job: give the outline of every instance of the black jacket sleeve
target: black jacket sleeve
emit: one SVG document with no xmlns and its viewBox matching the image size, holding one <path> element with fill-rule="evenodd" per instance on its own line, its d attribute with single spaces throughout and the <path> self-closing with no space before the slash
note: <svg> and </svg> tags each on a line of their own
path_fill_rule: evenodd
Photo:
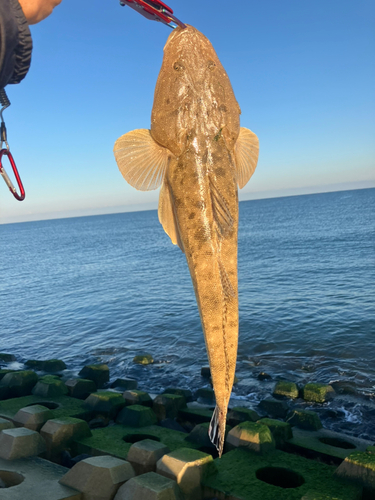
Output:
<svg viewBox="0 0 375 500">
<path fill-rule="evenodd" d="M 28 24 L 18 0 L 0 0 L 0 89 L 4 88 L 7 84 L 12 84 L 19 83 L 26 75 L 29 69 L 31 61 L 32 41 Z"/>
</svg>

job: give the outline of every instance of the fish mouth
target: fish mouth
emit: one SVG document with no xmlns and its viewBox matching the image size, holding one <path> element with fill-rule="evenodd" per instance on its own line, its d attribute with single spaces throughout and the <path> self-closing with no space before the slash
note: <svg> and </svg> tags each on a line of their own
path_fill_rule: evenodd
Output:
<svg viewBox="0 0 375 500">
<path fill-rule="evenodd" d="M 197 30 L 192 26 L 187 24 L 186 23 L 186 28 L 177 27 L 169 36 L 163 50 L 165 51 L 170 43 L 174 40 L 174 42 L 183 35 L 184 35 L 188 32 L 193 32 Z"/>
</svg>

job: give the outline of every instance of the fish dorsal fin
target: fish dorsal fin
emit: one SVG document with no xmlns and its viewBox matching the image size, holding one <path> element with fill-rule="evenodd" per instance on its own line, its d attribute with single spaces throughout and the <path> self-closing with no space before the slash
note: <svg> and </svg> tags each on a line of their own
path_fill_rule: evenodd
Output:
<svg viewBox="0 0 375 500">
<path fill-rule="evenodd" d="M 231 283 L 228 275 L 221 261 L 219 259 L 219 269 L 222 286 L 224 294 L 227 298 L 233 298 L 237 295 L 236 294 Z"/>
<path fill-rule="evenodd" d="M 177 223 L 172 199 L 170 190 L 168 185 L 166 181 L 164 181 L 161 190 L 159 198 L 158 213 L 159 220 L 162 225 L 164 230 L 171 240 L 174 245 L 178 245 L 184 253 L 184 247 L 180 235 Z"/>
<path fill-rule="evenodd" d="M 235 146 L 235 158 L 237 177 L 237 181 L 239 188 L 243 188 L 247 183 L 253 174 L 257 165 L 259 150 L 259 141 L 257 136 L 247 128 L 241 127 L 240 129 L 240 133 Z"/>
<path fill-rule="evenodd" d="M 224 236 L 224 235 L 233 228 L 234 221 L 227 204 L 224 198 L 219 191 L 210 177 L 210 188 L 212 204 L 213 212 L 214 219 L 218 227 L 220 234 Z"/>
<path fill-rule="evenodd" d="M 122 136 L 115 142 L 114 151 L 115 158 L 119 169 L 124 178 L 130 185 L 139 190 L 144 191 L 157 189 L 161 185 L 172 153 L 167 149 L 155 142 L 148 129 L 137 129 Z"/>
</svg>

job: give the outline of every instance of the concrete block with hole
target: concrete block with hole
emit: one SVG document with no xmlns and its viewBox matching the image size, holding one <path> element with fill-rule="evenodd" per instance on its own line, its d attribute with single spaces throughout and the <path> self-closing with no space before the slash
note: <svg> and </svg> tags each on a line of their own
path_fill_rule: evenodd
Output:
<svg viewBox="0 0 375 500">
<path fill-rule="evenodd" d="M 346 457 L 345 459 L 335 471 L 335 476 L 347 480 L 357 483 L 372 491 L 374 496 L 370 498 L 375 498 L 375 454 L 367 451 L 363 452 L 355 452 Z"/>
<path fill-rule="evenodd" d="M 56 376 L 51 375 L 47 375 L 40 378 L 35 386 L 32 390 L 32 394 L 36 396 L 50 398 L 65 395 L 69 392 L 64 382 Z"/>
<path fill-rule="evenodd" d="M 26 457 L 36 456 L 42 453 L 46 450 L 46 444 L 43 438 L 35 431 L 21 427 L 22 428 L 6 429 L 0 433 L 0 458 L 3 458 L 7 460 L 13 460 Z"/>
<path fill-rule="evenodd" d="M 83 404 L 83 407 L 87 410 L 89 410 L 96 414 L 107 416 L 114 419 L 116 416 L 125 405 L 125 402 L 123 398 L 121 393 L 114 392 L 110 391 L 100 391 L 90 394 Z"/>
<path fill-rule="evenodd" d="M 50 462 L 39 457 L 28 458 L 11 461 L 6 461 L 0 458 L 0 482 L 2 481 L 4 485 L 0 490 L 0 496 L 1 500 L 83 500 L 81 492 L 58 483 L 59 479 L 69 470 L 64 467 Z"/>
<path fill-rule="evenodd" d="M 137 475 L 143 474 L 149 472 L 156 472 L 156 462 L 166 454 L 170 452 L 170 449 L 162 443 L 149 439 L 144 439 L 133 444 L 130 448 L 127 457 L 127 461 L 129 461 L 133 467 Z"/>
<path fill-rule="evenodd" d="M 176 481 L 183 495 L 186 500 L 199 500 L 203 498 L 203 493 L 201 484 L 204 477 L 215 472 L 216 468 L 215 464 L 211 455 L 204 453 L 200 451 L 187 448 L 181 448 L 173 452 L 165 455 L 157 462 L 156 472 L 159 474 Z"/>
<path fill-rule="evenodd" d="M 97 391 L 96 384 L 92 380 L 86 379 L 70 379 L 65 382 L 65 384 L 68 390 L 69 396 L 79 399 L 86 399 L 89 395 Z"/>
<path fill-rule="evenodd" d="M 239 447 L 246 448 L 255 452 L 263 454 L 276 448 L 275 441 L 270 430 L 266 425 L 250 422 L 243 422 L 231 430 L 228 434 L 225 444 L 225 450 L 232 450 Z"/>
<path fill-rule="evenodd" d="M 0 388 L 4 388 L 7 392 L 7 398 L 15 398 L 29 395 L 36 384 L 38 380 L 38 376 L 34 371 L 28 370 L 22 371 L 16 371 L 7 373 L 0 381 Z"/>
<path fill-rule="evenodd" d="M 150 472 L 131 479 L 119 488 L 114 500 L 182 500 L 182 496 L 176 482 L 153 472 Z"/>
<path fill-rule="evenodd" d="M 122 409 L 118 415 L 117 414 L 116 423 L 122 424 L 131 427 L 143 427 L 153 425 L 157 423 L 157 418 L 155 413 L 151 408 L 139 405 L 132 405 Z"/>
<path fill-rule="evenodd" d="M 180 395 L 172 394 L 163 394 L 159 395 L 154 399 L 152 408 L 156 415 L 159 421 L 164 420 L 167 418 L 176 418 L 180 409 L 186 408 L 186 401 L 184 397 Z"/>
<path fill-rule="evenodd" d="M 120 486 L 136 475 L 130 463 L 111 456 L 105 455 L 85 459 L 79 462 L 60 479 L 60 484 L 73 488 L 83 493 L 84 500 L 112 500 L 116 494 Z"/>
<path fill-rule="evenodd" d="M 123 397 L 125 401 L 126 405 L 141 405 L 145 406 L 152 407 L 153 403 L 152 399 L 148 393 L 143 391 L 135 390 L 128 390 L 123 393 Z"/>
<path fill-rule="evenodd" d="M 79 372 L 79 376 L 83 378 L 83 379 L 87 379 L 92 380 L 96 384 L 97 388 L 102 388 L 109 380 L 109 367 L 105 364 L 100 364 L 96 365 L 87 365 Z"/>
<path fill-rule="evenodd" d="M 13 427 L 15 427 L 12 421 L 2 418 L 0 418 L 0 432 L 5 429 L 15 428 Z"/>
<path fill-rule="evenodd" d="M 293 428 L 293 438 L 287 441 L 286 446 L 286 451 L 307 455 L 315 459 L 319 459 L 331 463 L 340 464 L 343 459 L 355 451 L 365 451 L 370 443 L 369 441 L 331 431 L 323 428 L 317 431 L 308 431 L 301 429 Z"/>
<path fill-rule="evenodd" d="M 34 405 L 26 407 L 19 410 L 14 417 L 13 421 L 16 427 L 24 427 L 38 432 L 46 422 L 48 420 L 53 418 L 53 412 L 46 407 L 41 405 Z"/>
<path fill-rule="evenodd" d="M 59 462 L 61 453 L 69 444 L 74 439 L 79 439 L 91 436 L 91 431 L 86 421 L 80 419 L 69 417 L 61 418 L 48 420 L 41 429 L 40 434 L 45 440 L 47 448 L 47 458 Z"/>
</svg>

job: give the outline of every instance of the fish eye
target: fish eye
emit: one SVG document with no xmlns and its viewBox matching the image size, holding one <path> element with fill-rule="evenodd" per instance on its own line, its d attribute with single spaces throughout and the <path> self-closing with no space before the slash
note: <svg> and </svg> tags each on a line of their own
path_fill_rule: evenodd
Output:
<svg viewBox="0 0 375 500">
<path fill-rule="evenodd" d="M 178 62 L 175 62 L 173 66 L 174 70 L 179 71 L 183 71 L 185 68 L 183 64 L 181 62 L 177 61 Z"/>
<path fill-rule="evenodd" d="M 207 65 L 208 69 L 211 71 L 213 71 L 215 69 L 216 65 L 214 61 L 209 61 Z"/>
</svg>

